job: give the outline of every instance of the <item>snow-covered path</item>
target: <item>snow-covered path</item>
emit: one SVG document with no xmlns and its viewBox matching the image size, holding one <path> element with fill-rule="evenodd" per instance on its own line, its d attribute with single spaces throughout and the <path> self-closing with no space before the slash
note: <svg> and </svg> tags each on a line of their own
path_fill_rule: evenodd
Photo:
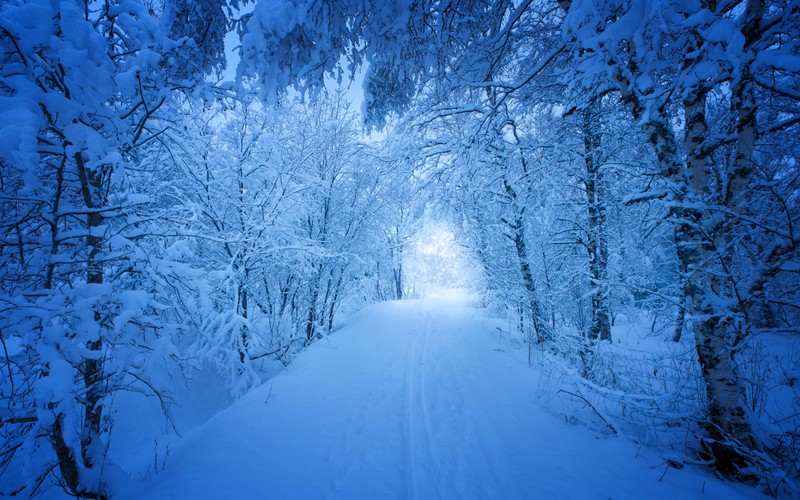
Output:
<svg viewBox="0 0 800 500">
<path fill-rule="evenodd" d="M 665 471 L 662 459 L 622 438 L 598 438 L 582 426 L 570 426 L 535 404 L 536 370 L 527 366 L 524 354 L 503 343 L 480 310 L 468 307 L 466 298 L 380 303 L 353 317 L 341 331 L 309 348 L 291 367 L 193 431 L 167 459 L 163 471 L 126 492 L 133 498 L 421 498 L 630 498 L 743 497 L 753 490 L 720 482 L 691 469 Z"/>
</svg>

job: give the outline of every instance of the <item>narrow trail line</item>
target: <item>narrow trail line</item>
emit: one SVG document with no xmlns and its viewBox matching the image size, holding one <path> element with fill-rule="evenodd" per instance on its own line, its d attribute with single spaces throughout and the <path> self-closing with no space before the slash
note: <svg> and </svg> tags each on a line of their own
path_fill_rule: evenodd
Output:
<svg viewBox="0 0 800 500">
<path fill-rule="evenodd" d="M 311 346 L 286 370 L 188 434 L 171 453 L 159 474 L 133 483 L 116 497 L 136 499 L 299 498 L 429 499 L 470 498 L 688 498 L 706 496 L 742 498 L 742 490 L 689 469 L 668 472 L 662 480 L 663 458 L 647 453 L 623 438 L 599 439 L 585 428 L 569 425 L 538 407 L 534 400 L 538 388 L 536 370 L 527 366 L 525 354 L 500 339 L 482 310 L 470 307 L 468 297 L 382 303 L 366 308 L 337 333 Z"/>
<path fill-rule="evenodd" d="M 419 431 L 419 421 L 418 413 L 420 409 L 420 403 L 418 398 L 419 390 L 419 355 L 420 333 L 416 331 L 411 331 L 412 339 L 410 352 L 407 358 L 406 367 L 407 372 L 405 394 L 406 418 L 405 433 L 406 453 L 406 464 L 408 480 L 408 496 L 412 498 L 418 497 L 419 473 L 419 449 L 422 443 Z"/>
</svg>

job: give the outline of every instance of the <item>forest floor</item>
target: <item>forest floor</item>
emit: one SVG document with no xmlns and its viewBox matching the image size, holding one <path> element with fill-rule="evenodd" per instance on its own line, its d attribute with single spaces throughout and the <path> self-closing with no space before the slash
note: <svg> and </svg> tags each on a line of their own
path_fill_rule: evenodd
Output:
<svg viewBox="0 0 800 500">
<path fill-rule="evenodd" d="M 536 393 L 542 390 L 536 366 L 528 367 L 526 350 L 501 335 L 483 310 L 470 306 L 469 296 L 382 303 L 368 307 L 348 320 L 339 331 L 309 347 L 291 366 L 185 435 L 146 479 L 139 478 L 113 496 L 135 499 L 302 498 L 412 498 L 651 498 L 758 498 L 758 490 L 718 480 L 702 469 L 689 465 L 680 470 L 669 468 L 663 455 L 618 436 L 602 437 L 581 425 L 573 425 L 536 402 Z"/>
</svg>

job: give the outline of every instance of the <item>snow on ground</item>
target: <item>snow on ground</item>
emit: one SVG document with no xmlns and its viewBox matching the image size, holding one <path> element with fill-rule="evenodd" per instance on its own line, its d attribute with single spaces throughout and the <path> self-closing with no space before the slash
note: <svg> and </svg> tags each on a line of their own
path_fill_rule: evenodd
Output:
<svg viewBox="0 0 800 500">
<path fill-rule="evenodd" d="M 526 353 L 502 341 L 482 310 L 469 307 L 469 297 L 441 297 L 415 301 L 391 302 L 370 306 L 349 320 L 339 332 L 311 346 L 289 368 L 192 431 L 172 449 L 158 475 L 129 484 L 114 496 L 133 499 L 304 498 L 504 498 L 751 498 L 759 496 L 757 490 L 712 478 L 707 472 L 688 466 L 681 470 L 667 469 L 664 458 L 621 437 L 599 438 L 585 427 L 567 424 L 533 401 L 538 385 L 536 369 L 527 366 Z"/>
</svg>

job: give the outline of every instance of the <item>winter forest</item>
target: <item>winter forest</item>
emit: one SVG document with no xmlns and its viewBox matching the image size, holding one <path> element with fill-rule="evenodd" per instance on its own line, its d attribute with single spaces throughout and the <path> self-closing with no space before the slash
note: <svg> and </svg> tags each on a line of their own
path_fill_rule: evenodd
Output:
<svg viewBox="0 0 800 500">
<path fill-rule="evenodd" d="M 0 494 L 18 498 L 223 498 L 344 498 L 636 498 L 800 496 L 800 1 L 793 0 L 0 0 Z M 226 473 L 248 478 L 215 491 Z M 220 460 L 202 473 L 196 460 Z M 328 437 L 342 446 L 320 452 Z"/>
</svg>

